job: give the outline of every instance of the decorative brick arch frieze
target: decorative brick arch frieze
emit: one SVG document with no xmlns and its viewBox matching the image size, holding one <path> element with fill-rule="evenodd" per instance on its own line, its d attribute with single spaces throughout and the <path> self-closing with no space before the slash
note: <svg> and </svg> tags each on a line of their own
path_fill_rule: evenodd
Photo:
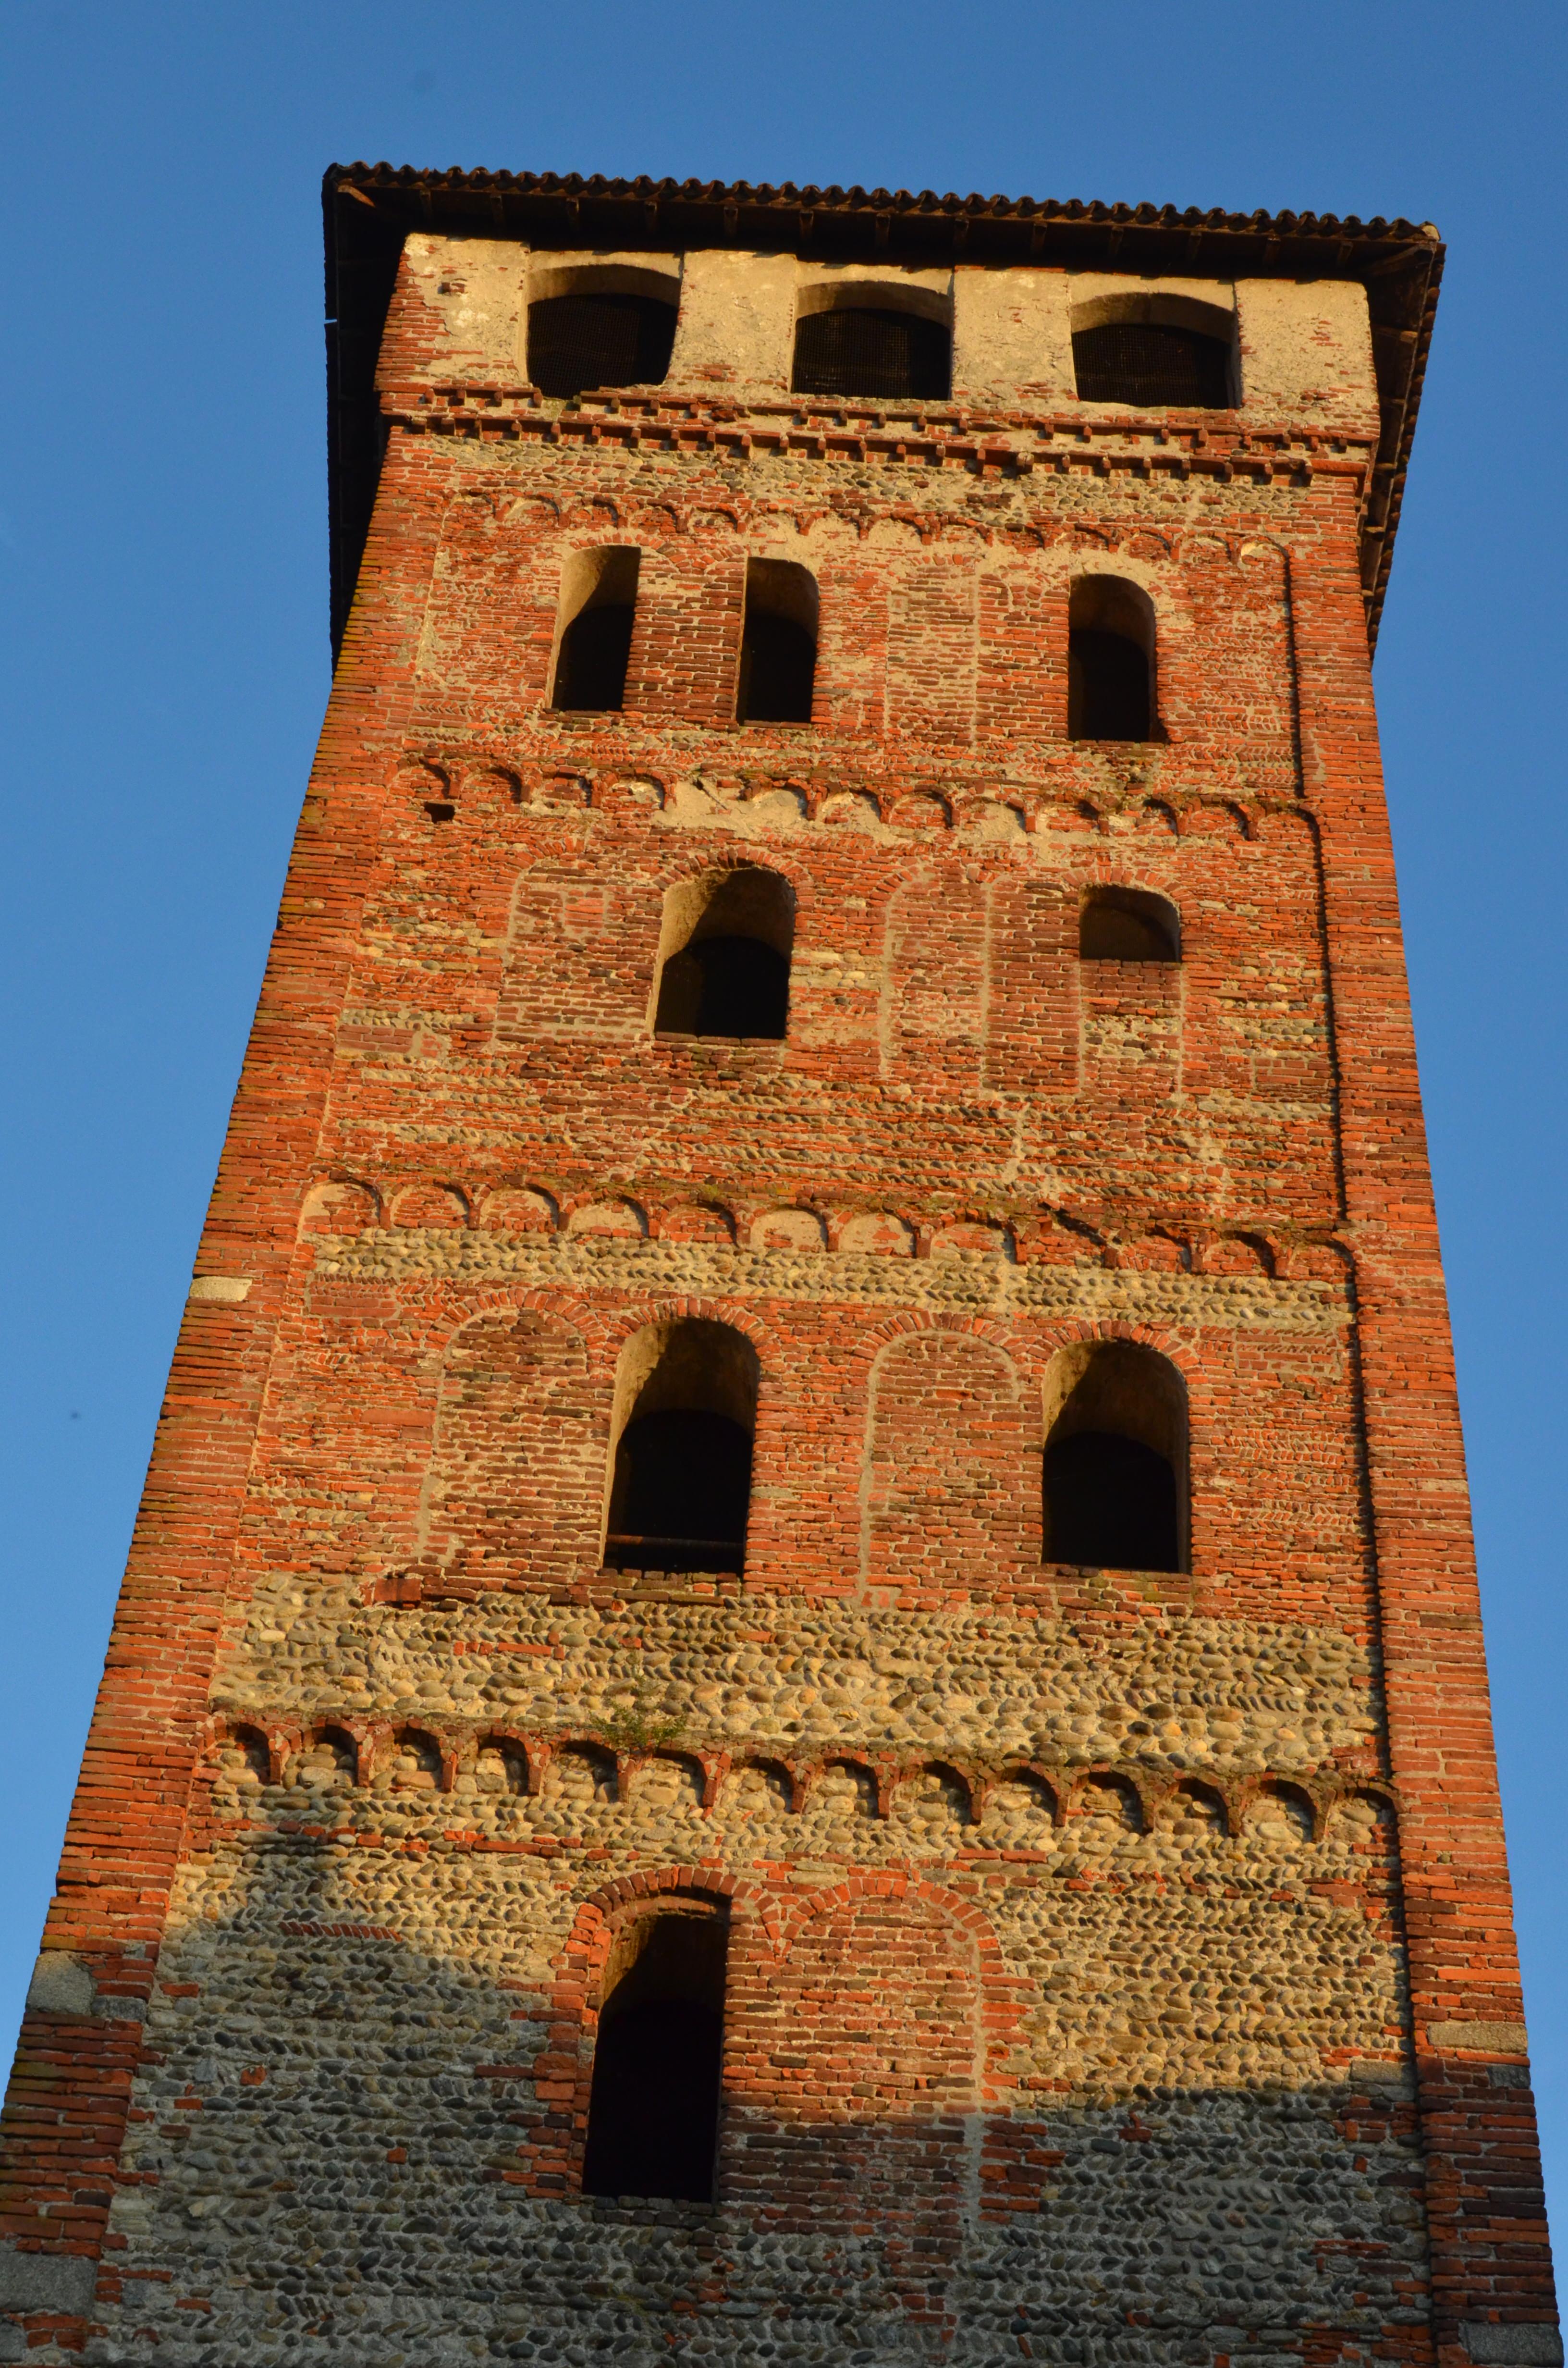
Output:
<svg viewBox="0 0 1568 2368">
<path fill-rule="evenodd" d="M 278 1784 L 290 1759 L 299 1747 L 299 1729 L 261 1717 L 216 1711 L 208 1720 L 206 1744 L 198 1764 L 193 1793 L 205 1785 L 209 1792 L 215 1774 L 217 1755 L 228 1745 L 245 1745 L 254 1738 L 266 1750 L 267 1784 Z M 193 1804 L 191 1816 L 200 1814 Z"/>
<path fill-rule="evenodd" d="M 298 1224 L 299 1237 L 303 1246 L 314 1235 L 338 1235 L 377 1227 L 383 1223 L 387 1196 L 380 1185 L 352 1168 L 334 1166 L 311 1177 L 301 1197 Z"/>
<path fill-rule="evenodd" d="M 1208 1263 L 1204 1245 L 1260 1243 L 1268 1253 L 1261 1269 L 1287 1280 L 1333 1280 L 1351 1272 L 1351 1254 L 1326 1226 L 1307 1230 L 1242 1215 L 1219 1227 L 1187 1207 L 1173 1212 L 1154 1203 L 1141 1212 L 1036 1204 L 1006 1210 L 960 1202 L 935 1209 L 914 1199 L 848 1203 L 820 1185 L 793 1204 L 773 1194 L 720 1196 L 700 1190 L 643 1193 L 635 1200 L 601 1184 L 573 1190 L 559 1182 L 505 1176 L 449 1185 L 473 1207 L 471 1230 L 483 1237 L 493 1232 L 542 1242 L 561 1235 L 582 1240 L 570 1223 L 579 1212 L 619 1204 L 635 1214 L 638 1237 L 716 1247 L 757 1247 L 749 1228 L 791 1206 L 823 1219 L 829 1247 L 926 1258 L 955 1226 L 983 1228 L 994 1236 L 997 1254 L 1020 1264 L 1052 1261 L 1044 1243 L 1055 1229 L 1070 1228 L 1112 1267 L 1142 1262 L 1125 1254 L 1128 1244 L 1158 1232 L 1191 1251 L 1191 1271 L 1233 1272 L 1244 1269 Z M 591 1340 L 603 1321 L 602 1307 L 565 1280 L 540 1287 L 495 1278 L 482 1281 L 456 1273 L 441 1280 L 426 1274 L 383 1282 L 405 1308 L 430 1297 L 478 1312 L 482 1304 L 534 1304 L 543 1313 L 559 1310 Z M 365 1217 L 398 1184 L 323 1176 L 317 1183 L 351 1184 L 362 1195 Z M 844 1239 L 846 1227 L 883 1219 L 889 1236 L 881 1243 Z M 1107 882 L 1127 884 L 1129 867 L 1108 857 L 1102 876 Z M 698 1210 L 713 1221 L 709 1233 L 692 1232 L 691 1218 Z M 509 1203 L 527 1201 L 527 1224 L 512 1224 Z M 945 1311 L 915 1311 L 915 1322 Z M 879 1319 L 868 1310 L 869 1339 Z"/>
<path fill-rule="evenodd" d="M 672 1742 L 631 1746 L 618 1752 L 617 1790 L 620 1800 L 630 1800 L 639 1776 L 660 1768 L 675 1770 L 695 1781 L 698 1797 L 697 1805 L 705 1812 L 712 1809 L 732 1757 L 724 1750 L 710 1750 Z"/>
<path fill-rule="evenodd" d="M 485 1722 L 473 1735 L 454 1737 L 441 1726 L 434 1730 L 451 1752 L 454 1767 L 466 1773 L 486 1749 L 494 1750 L 512 1758 L 523 1774 L 523 1792 L 530 1797 L 540 1793 L 549 1756 L 549 1746 L 506 1721 Z"/>
<path fill-rule="evenodd" d="M 560 523 L 573 536 L 608 534 L 619 536 L 626 532 L 631 506 L 625 499 L 618 499 L 601 490 L 591 495 L 567 501 L 560 508 Z"/>
<path fill-rule="evenodd" d="M 1281 1235 L 1278 1252 L 1278 1272 L 1290 1279 L 1323 1281 L 1339 1284 L 1349 1295 L 1353 1305 L 1358 1292 L 1358 1256 L 1355 1238 L 1346 1241 L 1330 1233 L 1291 1234 Z"/>
</svg>

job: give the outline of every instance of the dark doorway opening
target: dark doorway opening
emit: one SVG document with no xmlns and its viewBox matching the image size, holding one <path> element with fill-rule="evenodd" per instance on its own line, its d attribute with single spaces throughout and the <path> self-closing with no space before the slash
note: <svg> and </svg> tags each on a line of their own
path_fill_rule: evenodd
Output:
<svg viewBox="0 0 1568 2368">
<path fill-rule="evenodd" d="M 899 311 L 863 306 L 817 312 L 800 319 L 796 330 L 792 390 L 813 394 L 858 396 L 877 400 L 947 400 L 950 382 L 950 336 L 944 324 Z"/>
<path fill-rule="evenodd" d="M 1108 886 L 1089 892 L 1080 914 L 1079 959 L 1175 964 L 1180 960 L 1179 919 L 1173 905 L 1150 892 Z"/>
<path fill-rule="evenodd" d="M 1150 705 L 1147 659 L 1141 646 L 1119 634 L 1099 629 L 1074 629 L 1070 635 L 1069 677 L 1069 736 L 1077 739 L 1142 741 L 1150 737 Z"/>
<path fill-rule="evenodd" d="M 665 958 L 661 968 L 653 1023 L 655 1033 L 770 1041 L 783 1041 L 787 1031 L 794 914 L 794 894 L 783 877 L 758 866 L 745 866 L 674 889 L 666 905 Z"/>
<path fill-rule="evenodd" d="M 786 617 L 765 612 L 754 613 L 748 605 L 741 654 L 737 713 L 739 721 L 810 722 L 816 653 L 814 640 L 803 626 Z"/>
<path fill-rule="evenodd" d="M 1104 1568 L 1171 1572 L 1180 1568 L 1176 1478 L 1166 1459 L 1140 1440 L 1113 1433 L 1085 1430 L 1051 1444 L 1045 1457 L 1046 1518 L 1050 1561 Z"/>
<path fill-rule="evenodd" d="M 1131 321 L 1107 324 L 1075 333 L 1072 338 L 1077 394 L 1083 401 L 1119 403 L 1133 406 L 1228 407 L 1231 404 L 1231 349 L 1227 341 L 1188 327 Z"/>
<path fill-rule="evenodd" d="M 551 703 L 558 712 L 616 712 L 623 707 L 642 555 L 637 546 L 616 545 L 572 552 L 562 565 L 562 612 L 566 618 L 558 647 Z"/>
<path fill-rule="evenodd" d="M 585 291 L 542 299 L 528 307 L 528 367 L 530 381 L 546 396 L 566 398 L 589 390 L 662 382 L 667 373 L 676 324 L 676 307 L 661 300 L 630 293 Z"/>
<path fill-rule="evenodd" d="M 1103 1569 L 1176 1573 L 1186 1567 L 1187 1394 L 1180 1373 L 1167 1358 L 1138 1342 L 1088 1341 L 1059 1352 L 1048 1370 L 1046 1387 L 1047 1434 L 1043 1462 L 1043 1536 L 1046 1561 Z"/>
<path fill-rule="evenodd" d="M 714 2198 L 722 2044 L 727 1930 L 718 1916 L 675 1913 L 651 1918 L 632 1938 L 636 1952 L 609 1989 L 601 2011 L 594 2062 L 583 2180 L 585 2193 L 709 2202 Z"/>
<path fill-rule="evenodd" d="M 563 634 L 557 664 L 554 705 L 557 710 L 583 712 L 615 712 L 622 708 L 634 612 L 631 604 L 589 608 L 574 620 Z"/>
<path fill-rule="evenodd" d="M 741 722 L 811 723 L 817 651 L 818 588 L 811 571 L 796 563 L 754 559 L 747 564 L 736 713 Z"/>
<path fill-rule="evenodd" d="M 708 1318 L 687 1318 L 646 1326 L 629 1340 L 620 1359 L 616 1396 L 617 1438 L 611 1478 L 605 1552 L 607 1568 L 739 1573 L 744 1566 L 752 1478 L 753 1445 L 759 1372 L 756 1351 L 743 1332 Z"/>
<path fill-rule="evenodd" d="M 735 936 L 704 938 L 688 945 L 666 963 L 663 976 L 656 1025 L 659 1031 L 779 1041 L 785 1037 L 789 998 L 790 963 L 773 948 L 756 939 Z"/>
<path fill-rule="evenodd" d="M 1088 574 L 1074 579 L 1070 594 L 1068 731 L 1072 739 L 1144 741 L 1156 737 L 1154 689 L 1154 612 L 1148 596 L 1136 583 L 1108 575 Z"/>
<path fill-rule="evenodd" d="M 743 1567 L 752 1468 L 752 1439 L 749 1429 L 725 1415 L 699 1408 L 671 1408 L 642 1415 L 629 1421 L 619 1443 L 611 1531 L 607 1543 L 606 1567 L 626 1570 L 647 1568 L 739 1572 Z"/>
</svg>

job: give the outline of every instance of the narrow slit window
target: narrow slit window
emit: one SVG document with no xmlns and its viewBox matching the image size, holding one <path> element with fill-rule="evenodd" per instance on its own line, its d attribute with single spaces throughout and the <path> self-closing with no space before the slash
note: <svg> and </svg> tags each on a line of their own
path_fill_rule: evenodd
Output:
<svg viewBox="0 0 1568 2368">
<path fill-rule="evenodd" d="M 582 2184 L 586 2194 L 710 2203 L 714 2201 L 723 2033 L 728 1928 L 719 1914 L 675 1910 L 644 1919 L 611 1953 L 595 2050 Z"/>
<path fill-rule="evenodd" d="M 1079 959 L 1173 964 L 1181 960 L 1180 922 L 1176 908 L 1167 900 L 1150 892 L 1120 887 L 1105 887 L 1089 891 L 1080 914 Z"/>
<path fill-rule="evenodd" d="M 1186 1569 L 1187 1406 L 1185 1386 L 1170 1360 L 1133 1342 L 1096 1342 L 1061 1352 L 1047 1376 L 1047 1430 L 1043 1466 L 1045 1560 L 1104 1569 L 1175 1573 Z"/>
<path fill-rule="evenodd" d="M 616 712 L 623 708 L 640 569 L 640 552 L 634 547 L 612 546 L 571 554 L 562 572 L 560 628 L 551 702 L 556 711 L 581 712 Z"/>
<path fill-rule="evenodd" d="M 540 299 L 528 307 L 528 368 L 530 381 L 547 397 L 566 398 L 589 391 L 663 382 L 669 368 L 677 316 L 674 304 L 646 295 L 608 290 L 582 290 Z"/>
<path fill-rule="evenodd" d="M 762 867 L 746 866 L 681 883 L 666 896 L 661 962 L 654 1007 L 656 1034 L 780 1041 L 787 1031 L 795 900 L 787 881 Z"/>
<path fill-rule="evenodd" d="M 744 1567 L 752 1483 L 753 1440 L 758 1376 L 756 1355 L 743 1333 L 706 1318 L 644 1326 L 624 1350 L 617 1387 L 618 1431 L 611 1469 L 604 1565 L 621 1571 L 740 1572 Z"/>
<path fill-rule="evenodd" d="M 752 558 L 747 564 L 736 715 L 741 722 L 811 723 L 817 650 L 818 595 L 816 581 L 808 569 L 793 563 Z"/>
<path fill-rule="evenodd" d="M 1073 582 L 1070 597 L 1068 724 L 1070 738 L 1108 741 L 1147 741 L 1156 736 L 1154 686 L 1154 621 L 1153 605 L 1139 586 L 1109 575 L 1085 575 Z"/>
<path fill-rule="evenodd" d="M 797 392 L 823 395 L 857 396 L 872 400 L 947 400 L 950 383 L 950 333 L 945 324 L 910 312 L 856 305 L 811 313 L 800 319 L 796 330 L 792 387 Z"/>
</svg>

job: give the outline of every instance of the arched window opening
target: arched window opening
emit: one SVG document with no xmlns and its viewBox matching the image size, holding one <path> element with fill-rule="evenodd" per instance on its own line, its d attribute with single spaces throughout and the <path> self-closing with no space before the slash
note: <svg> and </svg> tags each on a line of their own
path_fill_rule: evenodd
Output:
<svg viewBox="0 0 1568 2368">
<path fill-rule="evenodd" d="M 744 1566 L 752 1477 L 753 1443 L 759 1371 L 756 1352 L 743 1334 L 713 1320 L 695 1318 L 647 1326 L 628 1343 L 618 1373 L 605 1565 L 610 1569 L 739 1573 Z"/>
<path fill-rule="evenodd" d="M 812 394 L 859 397 L 874 400 L 947 400 L 950 383 L 950 331 L 945 323 L 911 311 L 879 306 L 846 304 L 807 313 L 796 322 L 792 391 Z"/>
<path fill-rule="evenodd" d="M 666 897 L 655 1004 L 655 1033 L 782 1041 L 787 1028 L 795 900 L 792 889 L 779 875 L 757 866 L 745 866 L 680 883 Z"/>
<path fill-rule="evenodd" d="M 667 1911 L 643 1919 L 620 1935 L 607 1970 L 594 2061 L 582 2184 L 585 2194 L 710 2202 L 714 2200 L 728 1933 L 725 1919 L 711 1908 Z"/>
<path fill-rule="evenodd" d="M 1072 339 L 1077 395 L 1081 401 L 1147 407 L 1218 408 L 1236 403 L 1233 315 L 1221 306 L 1171 294 L 1121 294 L 1095 299 L 1074 310 Z"/>
<path fill-rule="evenodd" d="M 668 371 L 677 317 L 676 305 L 664 300 L 624 290 L 588 289 L 547 297 L 529 304 L 528 328 L 529 381 L 547 397 L 568 398 L 590 391 L 663 382 Z"/>
<path fill-rule="evenodd" d="M 736 713 L 739 721 L 811 723 L 818 630 L 818 588 L 811 571 L 794 563 L 752 558 L 747 564 Z"/>
<path fill-rule="evenodd" d="M 1154 620 L 1152 603 L 1139 586 L 1113 575 L 1087 575 L 1074 579 L 1070 591 L 1068 735 L 1074 739 L 1145 741 L 1154 737 Z"/>
<path fill-rule="evenodd" d="M 1092 890 L 1085 896 L 1080 914 L 1079 959 L 1174 964 L 1181 960 L 1179 916 L 1175 906 L 1160 895 L 1135 889 L 1108 886 Z"/>
<path fill-rule="evenodd" d="M 1185 1384 L 1170 1360 L 1134 1342 L 1081 1342 L 1054 1358 L 1047 1376 L 1044 1512 L 1045 1559 L 1053 1562 L 1104 1569 L 1176 1572 L 1186 1568 L 1187 1408 Z"/>
<path fill-rule="evenodd" d="M 1231 353 L 1227 344 L 1196 330 L 1157 324 L 1126 322 L 1108 324 L 1074 334 L 1072 340 L 1077 393 L 1082 401 L 1123 404 L 1132 406 L 1228 407 L 1230 404 Z"/>
<path fill-rule="evenodd" d="M 571 553 L 563 566 L 558 625 L 558 642 L 551 704 L 557 712 L 613 712 L 622 708 L 640 569 L 641 551 L 631 546 L 610 546 Z"/>
</svg>

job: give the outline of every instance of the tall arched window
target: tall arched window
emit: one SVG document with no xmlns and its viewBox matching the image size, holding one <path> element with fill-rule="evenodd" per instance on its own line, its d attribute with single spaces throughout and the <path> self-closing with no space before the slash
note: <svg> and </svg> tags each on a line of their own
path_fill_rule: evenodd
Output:
<svg viewBox="0 0 1568 2368">
<path fill-rule="evenodd" d="M 1078 399 L 1129 406 L 1227 407 L 1235 403 L 1233 318 L 1221 307 L 1177 297 L 1121 295 L 1097 299 L 1075 312 L 1072 342 Z"/>
<path fill-rule="evenodd" d="M 565 398 L 588 391 L 662 382 L 668 370 L 677 318 L 676 304 L 647 293 L 589 284 L 530 302 L 528 319 L 528 370 L 530 381 L 545 396 Z"/>
<path fill-rule="evenodd" d="M 779 875 L 760 866 L 743 866 L 679 883 L 666 895 L 654 1005 L 655 1033 L 779 1041 L 786 1033 L 795 905 L 793 891 Z"/>
<path fill-rule="evenodd" d="M 738 1573 L 744 1568 L 759 1370 L 756 1351 L 742 1332 L 710 1319 L 693 1318 L 647 1325 L 627 1344 L 618 1371 L 605 1564 L 609 1569 Z"/>
<path fill-rule="evenodd" d="M 1108 1569 L 1177 1572 L 1187 1568 L 1187 1394 L 1181 1376 L 1168 1360 L 1139 1343 L 1083 1342 L 1059 1353 L 1047 1372 L 1044 1468 L 1044 1554 L 1046 1561 Z"/>
<path fill-rule="evenodd" d="M 881 291 L 867 286 L 864 302 L 833 301 L 847 291 L 808 290 L 803 302 L 828 301 L 824 309 L 804 310 L 797 321 L 791 385 L 795 392 L 881 400 L 947 400 L 950 383 L 950 330 L 946 319 L 930 316 L 945 308 L 926 290 L 909 291 L 909 307 L 877 300 Z"/>
<path fill-rule="evenodd" d="M 1153 605 L 1140 586 L 1118 576 L 1094 574 L 1077 576 L 1070 586 L 1069 735 L 1074 739 L 1143 741 L 1155 737 L 1155 636 Z"/>
<path fill-rule="evenodd" d="M 551 705 L 560 712 L 614 712 L 622 709 L 642 555 L 637 548 L 618 545 L 572 552 L 563 564 Z"/>
<path fill-rule="evenodd" d="M 607 1971 L 595 2053 L 582 2184 L 585 2193 L 710 2202 L 714 2197 L 728 1930 L 722 1910 L 694 1904 L 643 1918 L 619 1935 Z"/>
<path fill-rule="evenodd" d="M 815 578 L 808 569 L 795 563 L 753 558 L 747 564 L 736 715 L 741 722 L 811 722 L 817 648 L 818 593 Z"/>
</svg>

